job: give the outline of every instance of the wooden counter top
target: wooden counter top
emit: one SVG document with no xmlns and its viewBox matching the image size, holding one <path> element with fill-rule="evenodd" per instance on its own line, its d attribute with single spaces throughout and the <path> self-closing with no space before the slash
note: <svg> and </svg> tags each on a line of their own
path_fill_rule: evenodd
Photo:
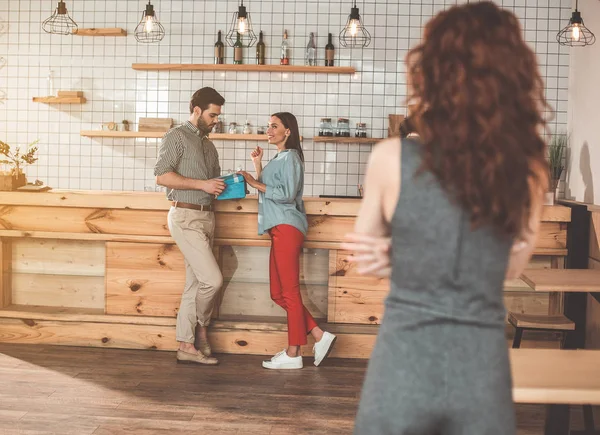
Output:
<svg viewBox="0 0 600 435">
<path fill-rule="evenodd" d="M 45 192 L 0 192 L 0 205 L 42 206 L 63 207 L 82 207 L 141 210 L 169 210 L 170 204 L 163 192 L 117 191 L 62 190 L 57 189 Z M 343 198 L 322 198 L 308 196 L 304 198 L 307 214 L 315 215 L 357 216 L 361 199 Z M 242 200 L 215 201 L 216 212 L 231 212 L 254 213 L 258 211 L 257 197 L 251 195 Z M 571 218 L 571 212 L 569 207 L 556 205 L 552 206 L 544 206 L 542 222 L 569 222 Z"/>
</svg>

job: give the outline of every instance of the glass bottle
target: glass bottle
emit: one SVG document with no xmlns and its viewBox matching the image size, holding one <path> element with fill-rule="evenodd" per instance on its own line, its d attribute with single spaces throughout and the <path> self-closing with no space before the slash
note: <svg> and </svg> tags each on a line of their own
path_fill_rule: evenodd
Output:
<svg viewBox="0 0 600 435">
<path fill-rule="evenodd" d="M 259 65 L 264 65 L 265 63 L 265 53 L 266 49 L 265 45 L 263 41 L 263 33 L 264 32 L 260 31 L 259 36 L 259 40 L 256 47 L 256 63 Z"/>
<path fill-rule="evenodd" d="M 54 87 L 54 73 L 52 69 L 49 69 L 47 77 L 47 96 L 55 96 Z"/>
<path fill-rule="evenodd" d="M 332 35 L 330 32 L 328 35 L 328 43 L 325 48 L 325 66 L 331 67 L 334 66 L 335 49 L 332 42 Z"/>
<path fill-rule="evenodd" d="M 237 128 L 237 123 L 235 122 L 231 122 L 229 125 L 228 133 L 231 134 L 236 134 L 238 133 Z"/>
<path fill-rule="evenodd" d="M 336 132 L 335 136 L 339 137 L 350 137 L 350 135 L 349 120 L 345 118 L 338 118 Z"/>
<path fill-rule="evenodd" d="M 316 46 L 314 40 L 314 34 L 312 31 L 309 36 L 309 41 L 306 48 L 305 63 L 307 65 L 312 66 L 316 66 Z"/>
<path fill-rule="evenodd" d="M 223 64 L 224 62 L 224 45 L 221 38 L 221 31 L 218 31 L 218 39 L 214 46 L 215 48 L 215 64 Z"/>
<path fill-rule="evenodd" d="M 243 130 L 243 134 L 252 134 L 252 130 L 251 125 L 249 120 L 246 120 L 245 125 Z"/>
<path fill-rule="evenodd" d="M 234 45 L 234 64 L 242 64 L 243 62 L 243 47 L 242 43 L 240 39 L 240 34 L 241 33 L 237 32 L 237 37 L 236 41 Z"/>
<path fill-rule="evenodd" d="M 289 47 L 287 30 L 284 31 L 283 40 L 281 46 L 281 51 L 280 64 L 283 65 L 288 65 L 290 64 L 289 55 Z"/>
</svg>

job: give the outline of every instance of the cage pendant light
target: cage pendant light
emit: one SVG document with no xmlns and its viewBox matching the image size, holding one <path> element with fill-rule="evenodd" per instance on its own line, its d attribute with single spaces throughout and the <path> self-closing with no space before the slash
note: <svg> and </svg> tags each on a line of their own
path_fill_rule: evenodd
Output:
<svg viewBox="0 0 600 435">
<path fill-rule="evenodd" d="M 134 32 L 136 40 L 141 43 L 153 43 L 161 41 L 165 35 L 165 29 L 158 20 L 158 19 L 153 6 L 149 0 L 143 13 L 141 19 Z"/>
<path fill-rule="evenodd" d="M 347 23 L 340 33 L 339 37 L 340 45 L 344 47 L 368 47 L 371 41 L 371 35 L 364 26 L 359 11 L 359 9 L 356 5 L 356 0 L 354 0 L 354 5 L 351 9 L 351 13 L 348 17 Z"/>
<path fill-rule="evenodd" d="M 567 26 L 558 32 L 556 38 L 560 45 L 575 47 L 580 46 L 585 46 L 594 44 L 596 40 L 595 36 L 584 24 L 581 14 L 578 10 L 578 1 L 576 1 L 576 6 L 575 11 L 572 12 L 572 16 Z"/>
<path fill-rule="evenodd" d="M 69 15 L 67 10 L 66 5 L 63 1 L 59 1 L 53 14 L 42 23 L 42 29 L 47 33 L 54 34 L 69 35 L 77 32 L 78 26 Z"/>
<path fill-rule="evenodd" d="M 231 25 L 226 37 L 227 44 L 233 47 L 236 41 L 239 32 L 241 42 L 244 47 L 251 47 L 256 43 L 257 39 L 256 35 L 253 30 L 250 14 L 244 5 L 242 0 L 237 12 L 233 14 Z"/>
</svg>

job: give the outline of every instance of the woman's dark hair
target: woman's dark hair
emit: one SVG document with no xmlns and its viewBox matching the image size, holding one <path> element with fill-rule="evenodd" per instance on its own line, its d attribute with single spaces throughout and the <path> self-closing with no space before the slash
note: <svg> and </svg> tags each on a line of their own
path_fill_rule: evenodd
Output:
<svg viewBox="0 0 600 435">
<path fill-rule="evenodd" d="M 288 112 L 279 112 L 271 115 L 271 116 L 280 119 L 285 128 L 290 129 L 290 134 L 285 144 L 286 149 L 295 149 L 298 153 L 302 162 L 304 162 L 304 157 L 302 149 L 301 144 L 299 129 L 296 117 L 292 114 Z"/>
<path fill-rule="evenodd" d="M 469 212 L 473 227 L 490 224 L 500 234 L 514 237 L 527 228 L 532 200 L 530 185 L 541 188 L 547 184 L 547 163 L 545 157 L 546 145 L 541 135 L 547 125 L 542 112 L 550 109 L 546 102 L 535 55 L 523 40 L 520 26 L 516 16 L 488 1 L 483 1 L 449 8 L 440 13 L 427 23 L 422 42 L 408 53 L 406 60 L 408 69 L 409 101 L 416 104 L 411 117 L 424 147 L 422 170 L 431 171 L 443 186 L 462 208 Z"/>
<path fill-rule="evenodd" d="M 199 107 L 203 111 L 207 109 L 211 103 L 218 106 L 223 106 L 226 100 L 214 89 L 210 87 L 205 87 L 196 91 L 193 95 L 190 101 L 190 113 L 193 113 L 194 107 Z"/>
</svg>

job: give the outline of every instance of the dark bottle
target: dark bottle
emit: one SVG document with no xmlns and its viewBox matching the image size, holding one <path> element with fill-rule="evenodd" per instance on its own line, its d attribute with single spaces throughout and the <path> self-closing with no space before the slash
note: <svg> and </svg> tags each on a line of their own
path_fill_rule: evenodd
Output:
<svg viewBox="0 0 600 435">
<path fill-rule="evenodd" d="M 243 47 L 242 43 L 240 39 L 240 34 L 241 33 L 237 32 L 237 37 L 236 41 L 234 45 L 234 64 L 242 64 L 243 62 Z"/>
<path fill-rule="evenodd" d="M 263 33 L 264 32 L 260 31 L 259 36 L 259 40 L 256 47 L 256 61 L 258 65 L 264 65 L 265 63 L 265 53 L 266 49 L 265 45 L 263 41 Z"/>
<path fill-rule="evenodd" d="M 219 31 L 218 34 L 218 39 L 216 43 L 215 44 L 215 64 L 223 64 L 224 62 L 224 45 L 221 39 L 221 31 Z"/>
<path fill-rule="evenodd" d="M 330 32 L 328 35 L 328 42 L 326 46 L 325 47 L 325 66 L 330 66 L 328 67 L 334 66 L 335 49 L 332 42 L 332 35 Z"/>
</svg>

